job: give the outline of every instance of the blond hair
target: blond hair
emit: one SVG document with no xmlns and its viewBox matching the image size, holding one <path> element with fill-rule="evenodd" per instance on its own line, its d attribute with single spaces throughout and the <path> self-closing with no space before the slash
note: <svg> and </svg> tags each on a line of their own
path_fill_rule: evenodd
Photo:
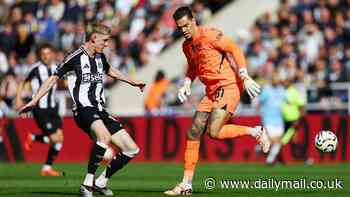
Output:
<svg viewBox="0 0 350 197">
<path fill-rule="evenodd" d="M 110 35 L 111 33 L 111 29 L 107 26 L 100 23 L 93 23 L 87 27 L 86 38 L 86 40 L 90 40 L 92 35 L 95 33 L 106 35 Z"/>
</svg>

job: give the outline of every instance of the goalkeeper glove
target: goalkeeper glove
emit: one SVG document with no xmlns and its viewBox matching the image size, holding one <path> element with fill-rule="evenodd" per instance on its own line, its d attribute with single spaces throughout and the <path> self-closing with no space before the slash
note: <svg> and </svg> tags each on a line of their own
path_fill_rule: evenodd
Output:
<svg viewBox="0 0 350 197">
<path fill-rule="evenodd" d="M 185 78 L 184 85 L 180 88 L 178 93 L 178 97 L 181 102 L 182 103 L 187 100 L 187 97 L 190 96 L 191 92 L 191 80 L 189 78 Z"/>
<path fill-rule="evenodd" d="M 250 97 L 252 99 L 258 96 L 260 92 L 260 88 L 259 84 L 258 84 L 249 76 L 246 68 L 243 68 L 239 69 L 239 75 L 242 80 L 243 80 L 244 84 L 244 88 Z"/>
</svg>

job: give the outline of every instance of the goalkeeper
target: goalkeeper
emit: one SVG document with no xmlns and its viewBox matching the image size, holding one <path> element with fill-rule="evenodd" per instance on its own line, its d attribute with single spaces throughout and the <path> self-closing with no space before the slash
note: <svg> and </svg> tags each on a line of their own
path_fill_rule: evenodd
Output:
<svg viewBox="0 0 350 197">
<path fill-rule="evenodd" d="M 183 87 L 180 88 L 178 95 L 181 102 L 185 102 L 188 97 L 191 93 L 191 83 L 197 76 L 206 87 L 206 94 L 197 107 L 193 120 L 192 126 L 187 135 L 186 145 L 184 159 L 184 173 L 182 181 L 173 188 L 164 192 L 167 195 L 188 195 L 192 193 L 192 181 L 199 154 L 200 138 L 203 132 L 207 132 L 211 138 L 224 140 L 233 138 L 244 135 L 249 135 L 255 137 L 262 146 L 264 152 L 268 152 L 270 147 L 270 143 L 265 129 L 260 126 L 254 127 L 250 127 L 232 124 L 227 124 L 228 120 L 232 117 L 239 102 L 243 89 L 248 93 L 251 98 L 257 97 L 260 92 L 260 87 L 248 74 L 244 55 L 234 42 L 217 29 L 198 26 L 190 8 L 186 7 L 181 7 L 176 10 L 173 16 L 177 26 L 185 38 L 183 45 L 183 51 L 187 59 L 188 67 Z"/>
</svg>

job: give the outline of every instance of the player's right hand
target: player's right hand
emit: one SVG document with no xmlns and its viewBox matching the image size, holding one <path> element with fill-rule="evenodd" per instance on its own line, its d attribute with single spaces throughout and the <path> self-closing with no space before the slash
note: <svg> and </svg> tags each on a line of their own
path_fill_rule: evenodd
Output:
<svg viewBox="0 0 350 197">
<path fill-rule="evenodd" d="M 134 81 L 133 87 L 134 86 L 135 86 L 139 88 L 142 93 L 146 85 L 143 81 Z"/>
<path fill-rule="evenodd" d="M 181 102 L 182 103 L 187 100 L 187 97 L 191 95 L 191 80 L 187 78 L 186 78 L 184 82 L 184 85 L 180 88 L 178 93 L 178 97 Z"/>
</svg>

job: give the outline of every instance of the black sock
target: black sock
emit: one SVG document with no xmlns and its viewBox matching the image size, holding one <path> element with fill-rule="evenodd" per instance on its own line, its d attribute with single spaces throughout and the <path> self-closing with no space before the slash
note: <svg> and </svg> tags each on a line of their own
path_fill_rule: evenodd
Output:
<svg viewBox="0 0 350 197">
<path fill-rule="evenodd" d="M 94 146 L 90 156 L 88 167 L 88 173 L 92 174 L 96 174 L 95 173 L 102 160 L 106 150 L 106 147 L 102 147 L 102 146 L 96 143 Z"/>
<path fill-rule="evenodd" d="M 53 161 L 57 158 L 57 156 L 61 149 L 62 145 L 61 143 L 54 143 L 56 144 L 52 144 L 49 149 L 46 163 L 48 165 L 52 165 Z"/>
<path fill-rule="evenodd" d="M 106 171 L 106 178 L 109 178 L 115 173 L 126 165 L 132 158 L 123 154 L 124 153 L 119 153 L 111 162 L 109 166 Z"/>
<path fill-rule="evenodd" d="M 50 143 L 48 142 L 50 141 L 45 141 L 44 139 L 45 137 L 48 138 L 48 136 L 41 134 L 32 134 L 34 137 L 34 141 L 46 144 Z"/>
</svg>

